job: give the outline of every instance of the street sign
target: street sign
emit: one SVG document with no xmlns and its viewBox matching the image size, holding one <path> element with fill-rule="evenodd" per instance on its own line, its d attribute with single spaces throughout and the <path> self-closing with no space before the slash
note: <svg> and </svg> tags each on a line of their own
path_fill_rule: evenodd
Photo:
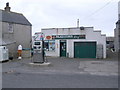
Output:
<svg viewBox="0 0 120 90">
<path fill-rule="evenodd" d="M 34 39 L 35 41 L 44 40 L 45 35 L 41 32 L 37 32 L 39 33 L 35 33 L 35 34 L 34 37 L 35 35 Z"/>
<path fill-rule="evenodd" d="M 40 40 L 44 40 L 45 35 L 42 33 L 40 35 Z"/>
</svg>

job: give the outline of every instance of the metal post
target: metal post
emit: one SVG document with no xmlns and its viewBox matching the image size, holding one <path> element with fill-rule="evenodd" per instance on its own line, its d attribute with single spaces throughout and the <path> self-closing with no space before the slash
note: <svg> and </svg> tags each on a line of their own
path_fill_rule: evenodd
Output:
<svg viewBox="0 0 120 90">
<path fill-rule="evenodd" d="M 42 52 L 43 64 L 45 62 L 44 55 L 44 40 L 42 38 Z"/>
</svg>

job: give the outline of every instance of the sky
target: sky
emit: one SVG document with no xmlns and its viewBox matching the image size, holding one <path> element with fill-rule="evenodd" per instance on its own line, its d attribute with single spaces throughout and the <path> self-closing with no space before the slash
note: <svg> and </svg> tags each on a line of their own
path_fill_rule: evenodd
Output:
<svg viewBox="0 0 120 90">
<path fill-rule="evenodd" d="M 9 2 L 10 8 L 11 6 L 11 11 L 19 13 L 21 13 L 31 22 L 32 26 L 32 34 L 33 36 L 35 32 L 39 32 L 44 28 L 64 28 L 77 27 L 77 19 L 79 19 L 79 26 L 90 27 L 94 27 L 94 30 L 101 30 L 102 34 L 106 34 L 108 36 L 114 36 L 114 30 L 116 26 L 115 22 L 116 23 L 118 19 L 118 1 L 120 0 L 0 0 L 0 9 L 4 9 L 6 3 Z"/>
</svg>

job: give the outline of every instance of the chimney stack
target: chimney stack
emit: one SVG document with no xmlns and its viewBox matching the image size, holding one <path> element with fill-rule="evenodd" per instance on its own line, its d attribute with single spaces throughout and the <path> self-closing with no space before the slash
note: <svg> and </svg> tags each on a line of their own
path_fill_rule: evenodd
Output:
<svg viewBox="0 0 120 90">
<path fill-rule="evenodd" d="M 77 26 L 79 29 L 79 19 L 77 19 Z"/>
<path fill-rule="evenodd" d="M 11 12 L 10 11 L 11 7 L 9 7 L 9 2 L 7 2 L 6 5 L 5 9 L 4 7 L 5 11 Z"/>
</svg>

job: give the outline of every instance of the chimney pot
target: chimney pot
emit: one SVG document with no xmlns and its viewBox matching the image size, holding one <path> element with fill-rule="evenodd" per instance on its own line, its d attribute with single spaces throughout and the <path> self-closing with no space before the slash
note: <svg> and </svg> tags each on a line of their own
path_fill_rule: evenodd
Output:
<svg viewBox="0 0 120 90">
<path fill-rule="evenodd" d="M 9 7 L 9 2 L 7 2 L 6 5 L 5 9 L 4 7 L 5 11 L 11 12 L 10 11 L 11 7 Z"/>
<path fill-rule="evenodd" d="M 9 7 L 9 2 L 7 2 L 6 5 L 6 7 Z"/>
</svg>

